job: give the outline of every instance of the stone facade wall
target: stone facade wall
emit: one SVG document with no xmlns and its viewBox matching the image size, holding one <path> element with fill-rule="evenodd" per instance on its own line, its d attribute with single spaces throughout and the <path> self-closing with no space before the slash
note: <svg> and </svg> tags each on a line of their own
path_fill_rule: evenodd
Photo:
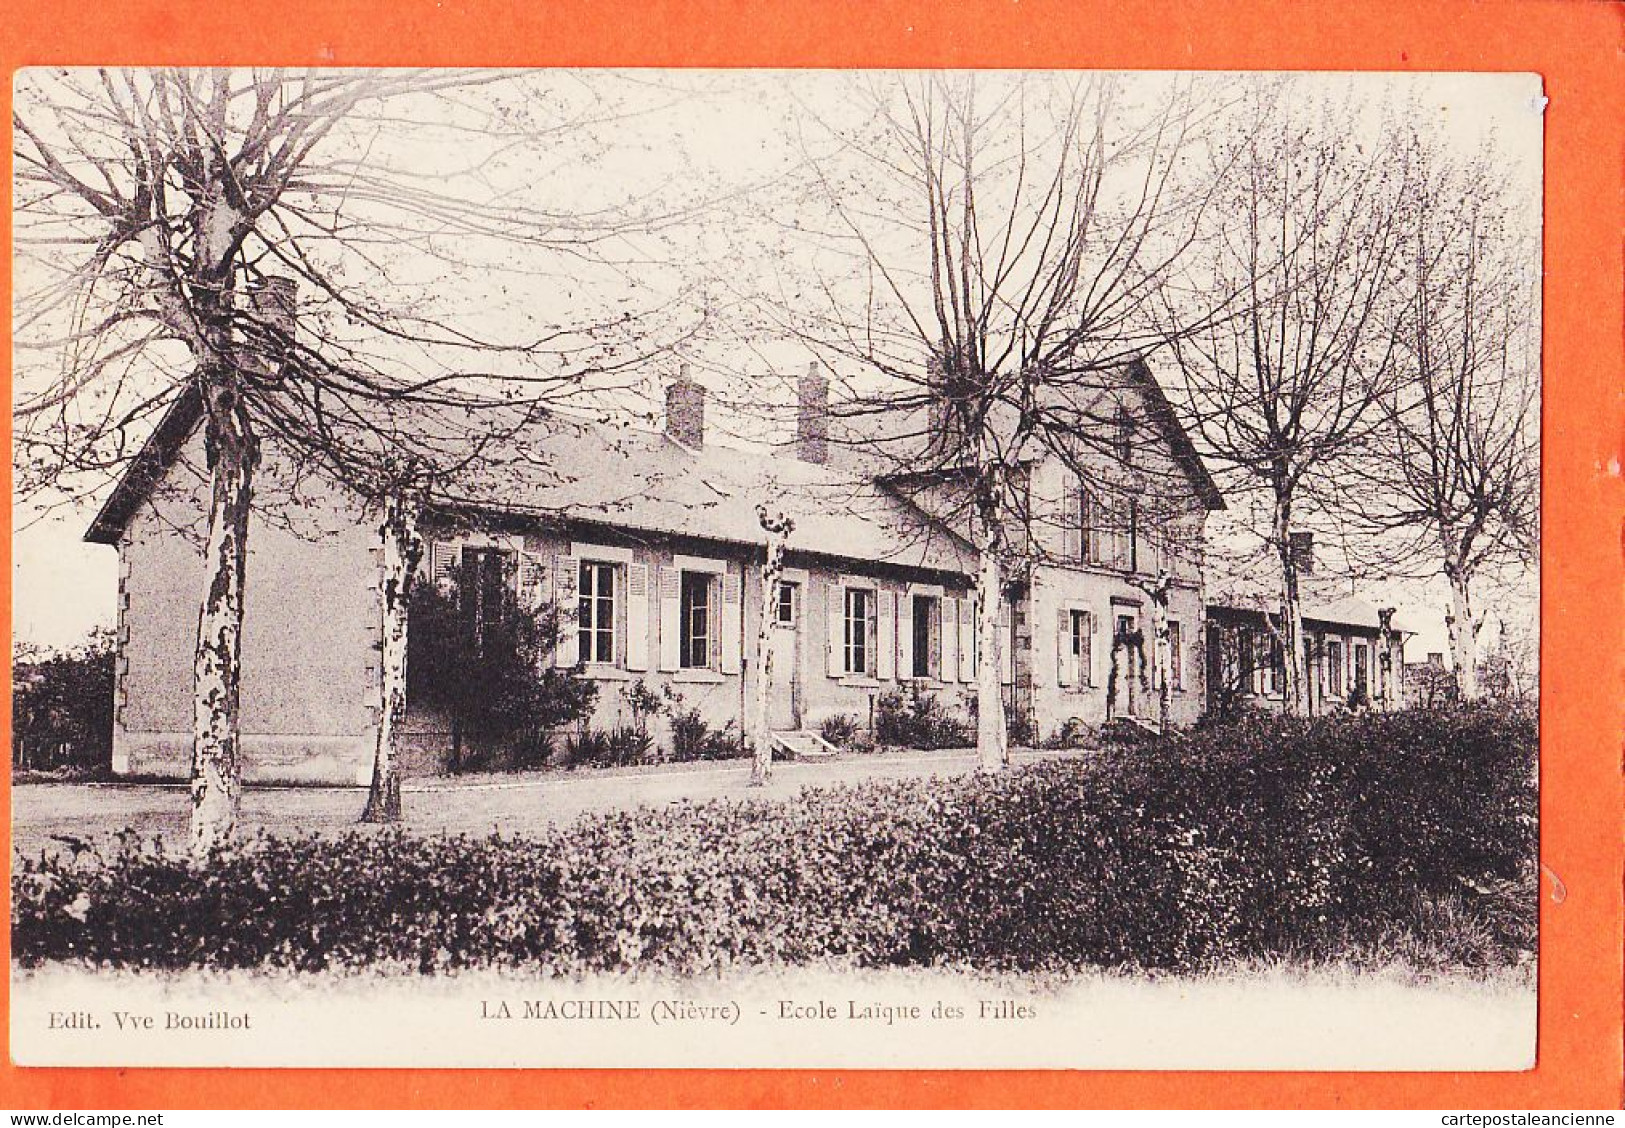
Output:
<svg viewBox="0 0 1625 1128">
<path fill-rule="evenodd" d="M 365 783 L 371 766 L 378 694 L 376 533 L 333 493 L 303 482 L 295 489 L 279 476 L 274 452 L 269 452 L 262 475 L 267 517 L 254 519 L 249 536 L 242 657 L 241 724 L 245 780 Z M 204 577 L 200 548 L 204 522 L 201 441 L 194 438 L 157 495 L 133 516 L 120 543 L 120 649 L 113 759 L 115 773 L 183 777 L 189 773 L 192 737 L 192 664 Z"/>
</svg>

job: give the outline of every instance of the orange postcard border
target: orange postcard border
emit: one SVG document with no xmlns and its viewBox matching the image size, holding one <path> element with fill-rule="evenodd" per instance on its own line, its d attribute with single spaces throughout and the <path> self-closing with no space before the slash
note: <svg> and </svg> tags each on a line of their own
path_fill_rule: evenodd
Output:
<svg viewBox="0 0 1625 1128">
<path fill-rule="evenodd" d="M 1053 0 L 900 3 L 872 0 L 279 0 L 274 4 L 219 5 L 208 0 L 0 0 L 4 71 L 35 64 L 203 64 L 809 67 L 977 67 L 1540 72 L 1545 81 L 1545 364 L 1542 619 L 1542 915 L 1538 1066 L 1523 1073 L 1307 1073 L 692 1071 L 25 1069 L 0 1064 L 0 1104 L 17 1109 L 399 1107 L 1286 1107 L 1621 1108 L 1622 1098 L 1622 721 L 1625 504 L 1620 467 L 1625 458 L 1621 165 L 1625 149 L 1620 6 L 1579 0 L 1503 0 L 1478 4 L 1389 0 L 1069 2 Z M 0 624 L 10 634 L 11 598 L 0 601 Z M 0 231 L 10 246 L 10 207 L 0 210 Z M 0 295 L 10 316 L 9 270 Z M 8 817 L 0 837 L 10 857 Z M 9 975 L 0 996 L 9 1015 Z M 11 84 L 0 93 L 9 117 Z"/>
</svg>

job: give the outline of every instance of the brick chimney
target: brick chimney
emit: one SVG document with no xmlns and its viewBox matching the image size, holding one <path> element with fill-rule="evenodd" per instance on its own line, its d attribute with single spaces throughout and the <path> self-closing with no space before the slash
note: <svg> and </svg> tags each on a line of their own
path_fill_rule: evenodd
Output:
<svg viewBox="0 0 1625 1128">
<path fill-rule="evenodd" d="M 798 405 L 796 443 L 796 457 L 801 461 L 822 465 L 827 463 L 829 454 L 829 379 L 820 372 L 819 364 L 815 361 L 810 364 L 806 373 L 799 379 L 797 387 Z"/>
<path fill-rule="evenodd" d="M 1290 532 L 1290 554 L 1297 572 L 1300 576 L 1313 576 L 1315 569 L 1314 536 L 1312 531 Z"/>
<path fill-rule="evenodd" d="M 687 447 L 698 449 L 704 446 L 704 415 L 706 390 L 690 378 L 686 364 L 681 367 L 678 379 L 666 388 L 666 432 L 669 437 Z"/>
</svg>

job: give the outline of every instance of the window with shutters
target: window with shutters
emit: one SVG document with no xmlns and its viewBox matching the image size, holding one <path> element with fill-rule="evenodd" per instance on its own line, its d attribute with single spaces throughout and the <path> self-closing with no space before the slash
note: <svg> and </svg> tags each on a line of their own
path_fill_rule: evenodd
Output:
<svg viewBox="0 0 1625 1128">
<path fill-rule="evenodd" d="M 911 609 L 911 677 L 925 679 L 938 679 L 941 674 L 941 600 L 933 596 L 913 595 Z"/>
<path fill-rule="evenodd" d="M 686 669 L 709 669 L 715 666 L 716 637 L 715 590 L 717 577 L 709 573 L 684 571 L 681 577 L 680 609 L 681 629 L 680 666 Z"/>
<path fill-rule="evenodd" d="M 617 568 L 615 564 L 582 560 L 579 566 L 578 597 L 578 618 L 579 660 L 586 663 L 611 664 L 616 663 L 616 580 Z"/>
<path fill-rule="evenodd" d="M 1171 689 L 1178 691 L 1184 689 L 1183 641 L 1181 624 L 1176 621 L 1168 621 L 1169 655 L 1169 674 Z"/>
<path fill-rule="evenodd" d="M 1098 564 L 1102 562 L 1103 552 L 1102 522 L 1103 518 L 1101 505 L 1093 493 L 1080 483 L 1073 497 L 1077 510 L 1072 516 L 1077 522 L 1079 531 L 1076 543 L 1078 558 L 1085 563 Z"/>
<path fill-rule="evenodd" d="M 512 611 L 511 601 L 505 598 L 512 573 L 513 553 L 498 549 L 482 547 L 469 547 L 462 551 L 460 569 L 460 606 L 466 638 L 473 653 L 482 656 L 485 652 L 487 639 L 500 624 L 502 617 Z"/>
<path fill-rule="evenodd" d="M 1133 550 L 1131 528 L 1131 506 L 1121 498 L 1113 498 L 1102 510 L 1106 531 L 1108 549 L 1105 562 L 1110 567 L 1127 570 L 1133 565 Z"/>
<path fill-rule="evenodd" d="M 1128 569 L 1133 572 L 1141 572 L 1142 558 L 1142 537 L 1141 516 L 1138 501 L 1131 498 L 1128 503 L 1127 531 L 1128 535 Z"/>
<path fill-rule="evenodd" d="M 875 628 L 875 594 L 873 590 L 862 588 L 847 588 L 845 592 L 844 615 L 844 641 L 845 673 L 855 675 L 872 675 L 875 671 L 873 646 L 871 641 Z"/>
<path fill-rule="evenodd" d="M 1073 609 L 1070 614 L 1071 655 L 1075 672 L 1074 683 L 1081 687 L 1092 685 L 1092 623 L 1090 614 L 1087 610 Z"/>
</svg>

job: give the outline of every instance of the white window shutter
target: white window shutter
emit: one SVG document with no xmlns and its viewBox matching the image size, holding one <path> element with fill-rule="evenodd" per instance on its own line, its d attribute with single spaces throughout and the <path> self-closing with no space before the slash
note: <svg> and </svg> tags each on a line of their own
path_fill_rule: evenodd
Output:
<svg viewBox="0 0 1625 1128">
<path fill-rule="evenodd" d="M 1062 531 L 1062 547 L 1063 559 L 1070 562 L 1079 561 L 1083 556 L 1082 533 L 1082 497 L 1081 486 L 1076 477 L 1068 474 L 1063 491 L 1060 521 Z"/>
<path fill-rule="evenodd" d="M 944 598 L 941 604 L 940 623 L 941 657 L 940 679 L 945 682 L 957 682 L 959 675 L 959 600 L 954 598 Z"/>
<path fill-rule="evenodd" d="M 579 660 L 579 601 L 578 597 L 579 561 L 576 557 L 560 555 L 554 558 L 554 600 L 558 617 L 559 635 L 555 653 L 555 665 L 562 668 L 575 667 Z"/>
<path fill-rule="evenodd" d="M 844 590 L 839 584 L 831 582 L 827 589 L 826 639 L 827 643 L 827 672 L 830 677 L 840 677 L 844 672 Z"/>
<path fill-rule="evenodd" d="M 1088 626 L 1091 640 L 1090 651 L 1089 678 L 1091 687 L 1103 685 L 1103 664 L 1110 645 L 1110 639 L 1104 636 L 1102 628 L 1106 626 L 1106 621 L 1090 612 Z"/>
<path fill-rule="evenodd" d="M 1002 603 L 999 618 L 1000 679 L 1002 684 L 1011 685 L 1014 681 L 1014 661 L 1011 622 L 1011 610 L 1008 603 Z"/>
<path fill-rule="evenodd" d="M 895 675 L 896 640 L 895 631 L 896 624 L 894 594 L 881 590 L 875 590 L 876 614 L 876 663 L 875 676 L 882 680 L 892 679 Z"/>
<path fill-rule="evenodd" d="M 912 613 L 913 607 L 913 597 L 906 592 L 898 593 L 897 626 L 897 674 L 900 681 L 914 676 Z"/>
<path fill-rule="evenodd" d="M 624 650 L 627 669 L 637 671 L 647 670 L 649 663 L 649 614 L 648 565 L 633 563 L 626 567 L 627 583 L 626 645 Z"/>
<path fill-rule="evenodd" d="M 454 588 L 457 582 L 460 563 L 460 545 L 455 542 L 435 541 L 431 547 L 431 580 L 438 587 L 445 589 Z"/>
<path fill-rule="evenodd" d="M 1071 611 L 1063 606 L 1058 612 L 1057 649 L 1057 683 L 1062 686 L 1069 686 L 1076 680 L 1074 671 L 1075 661 L 1072 644 Z"/>
<path fill-rule="evenodd" d="M 741 576 L 731 571 L 721 576 L 721 606 L 718 621 L 721 638 L 721 671 L 726 674 L 737 674 L 741 672 L 742 646 L 742 615 L 743 597 Z"/>
<path fill-rule="evenodd" d="M 972 596 L 961 601 L 959 607 L 960 643 L 960 657 L 959 666 L 960 680 L 964 682 L 975 682 L 979 646 L 978 642 L 977 607 L 977 600 Z"/>
<path fill-rule="evenodd" d="M 659 603 L 659 668 L 663 671 L 675 671 L 680 667 L 681 617 L 681 572 L 673 568 L 660 568 Z"/>
<path fill-rule="evenodd" d="M 519 555 L 517 577 L 517 597 L 521 608 L 531 612 L 538 610 L 547 600 L 549 593 L 547 559 L 537 554 L 521 551 Z"/>
</svg>

